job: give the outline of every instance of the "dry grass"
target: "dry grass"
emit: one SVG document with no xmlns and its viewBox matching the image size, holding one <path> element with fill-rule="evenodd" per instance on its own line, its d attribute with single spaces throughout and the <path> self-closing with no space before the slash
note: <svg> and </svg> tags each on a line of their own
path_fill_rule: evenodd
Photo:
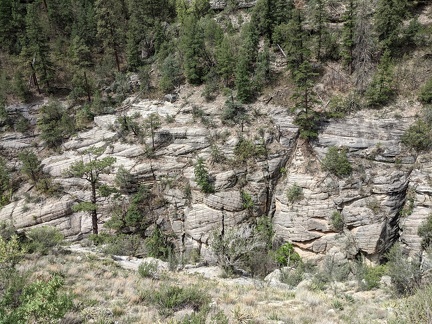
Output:
<svg viewBox="0 0 432 324">
<path fill-rule="evenodd" d="M 65 278 L 67 287 L 74 295 L 75 306 L 74 311 L 67 315 L 68 319 L 80 320 L 85 322 L 114 323 L 179 323 L 187 311 L 180 311 L 164 317 L 155 305 L 147 304 L 142 298 L 142 292 L 146 290 L 159 291 L 159 287 L 166 285 L 185 287 L 195 287 L 209 296 L 211 301 L 207 309 L 209 319 L 222 311 L 230 323 L 347 323 L 351 322 L 366 323 L 384 323 L 389 316 L 387 309 L 389 302 L 388 296 L 383 291 L 354 293 L 347 291 L 338 291 L 336 295 L 333 291 L 313 291 L 304 285 L 296 290 L 291 290 L 285 287 L 274 287 L 251 279 L 243 280 L 215 278 L 210 280 L 198 274 L 175 273 L 160 274 L 160 280 L 141 278 L 134 271 L 122 269 L 111 259 L 74 254 L 56 256 L 55 258 L 48 256 L 33 260 L 29 259 L 21 265 L 21 269 L 32 269 L 32 277 L 36 278 L 46 276 L 54 272 L 61 273 Z"/>
</svg>

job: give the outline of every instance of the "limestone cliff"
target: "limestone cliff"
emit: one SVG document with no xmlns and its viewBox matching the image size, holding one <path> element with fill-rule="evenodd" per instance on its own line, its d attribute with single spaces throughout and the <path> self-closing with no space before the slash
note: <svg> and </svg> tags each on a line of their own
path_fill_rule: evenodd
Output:
<svg viewBox="0 0 432 324">
<path fill-rule="evenodd" d="M 142 100 L 128 106 L 127 115 L 145 117 L 155 112 L 165 120 L 156 132 L 156 151 L 154 157 L 147 157 L 145 144 L 132 139 L 127 141 L 118 134 L 113 126 L 118 115 L 96 116 L 93 129 L 79 133 L 63 144 L 60 154 L 51 155 L 42 160 L 44 171 L 52 176 L 63 188 L 64 196 L 34 199 L 39 194 L 28 186 L 22 188 L 15 194 L 14 201 L 0 210 L 0 221 L 10 220 L 21 230 L 44 224 L 56 226 L 67 236 L 76 239 L 91 231 L 90 217 L 83 213 L 74 213 L 71 208 L 74 203 L 89 194 L 84 180 L 65 177 L 64 172 L 75 161 L 82 157 L 78 154 L 90 146 L 106 146 L 104 155 L 117 157 L 116 167 L 123 166 L 138 180 L 156 189 L 165 202 L 157 209 L 158 223 L 175 234 L 180 252 L 199 247 L 204 253 L 214 231 L 232 227 L 264 214 L 271 218 L 277 239 L 291 241 L 307 257 L 321 257 L 329 253 L 339 252 L 349 259 L 360 253 L 375 261 L 398 239 L 405 243 L 413 254 L 420 251 L 420 239 L 417 235 L 417 228 L 431 211 L 430 155 L 416 155 L 401 144 L 400 137 L 413 120 L 412 116 L 397 116 L 387 111 L 361 111 L 343 119 L 325 121 L 316 142 L 308 143 L 298 138 L 298 133 L 286 108 L 258 103 L 248 108 L 251 122 L 243 127 L 237 126 L 228 127 L 219 120 L 223 103 L 204 104 L 201 100 L 199 107 L 193 107 L 184 97 L 176 103 Z M 339 178 L 322 169 L 321 162 L 329 146 L 345 147 L 353 167 L 352 176 Z M 194 166 L 198 157 L 203 157 L 216 189 L 214 194 L 203 194 L 194 180 Z M 30 146 L 35 138 L 7 132 L 0 140 L 1 151 L 10 153 Z M 239 160 L 234 153 L 236 145 L 241 137 L 264 148 L 264 153 Z M 295 184 L 302 188 L 302 198 L 290 204 L 286 192 Z M 342 215 L 344 223 L 343 231 L 333 229 L 330 218 L 335 210 Z M 104 207 L 100 211 L 100 223 L 111 217 L 107 200 L 101 202 Z M 243 193 L 249 194 L 253 201 L 253 208 L 245 208 Z M 102 179 L 109 183 L 113 182 L 115 173 Z M 215 151 L 222 159 L 215 161 Z"/>
</svg>

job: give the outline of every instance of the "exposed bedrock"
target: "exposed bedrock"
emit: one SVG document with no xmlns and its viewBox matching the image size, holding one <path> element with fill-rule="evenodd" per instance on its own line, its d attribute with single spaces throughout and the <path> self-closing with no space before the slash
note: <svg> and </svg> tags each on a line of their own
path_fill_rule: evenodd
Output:
<svg viewBox="0 0 432 324">
<path fill-rule="evenodd" d="M 194 116 L 194 108 L 188 104 L 144 100 L 132 105 L 129 110 L 121 112 L 132 116 L 141 115 L 144 119 L 153 113 L 159 114 L 163 123 L 155 132 L 156 152 L 151 158 L 145 154 L 152 141 L 148 135 L 142 142 L 132 136 L 123 139 L 115 130 L 116 115 L 96 116 L 94 127 L 71 138 L 62 145 L 61 152 L 42 159 L 43 170 L 64 188 L 61 197 L 43 198 L 28 184 L 17 191 L 11 203 L 0 210 L 0 220 L 12 221 L 18 228 L 25 229 L 46 224 L 58 227 L 67 237 L 78 238 L 91 232 L 90 219 L 85 213 L 74 213 L 71 206 L 89 196 L 88 184 L 85 180 L 65 177 L 65 172 L 71 164 L 83 158 L 81 153 L 91 146 L 105 146 L 104 156 L 116 157 L 114 172 L 101 178 L 103 182 L 113 184 L 117 168 L 122 166 L 132 174 L 136 182 L 149 186 L 161 199 L 155 212 L 157 222 L 176 237 L 179 249 L 183 251 L 198 248 L 205 251 L 214 233 L 263 215 L 271 216 L 277 240 L 292 241 L 304 256 L 322 257 L 329 252 L 351 258 L 361 253 L 375 261 L 399 238 L 413 254 L 420 252 L 420 239 L 417 234 L 418 227 L 429 214 L 432 206 L 431 155 L 417 156 L 403 147 L 399 139 L 412 120 L 376 117 L 372 111 L 364 111 L 340 120 L 330 120 L 324 125 L 316 142 L 311 145 L 298 138 L 298 130 L 286 108 L 260 104 L 248 109 L 253 121 L 242 129 L 239 125 L 229 126 L 222 124 L 220 119 L 221 109 L 217 104 L 199 107 L 207 120 Z M 352 176 L 339 178 L 322 169 L 321 162 L 330 146 L 346 148 L 353 167 Z M 31 136 L 22 136 L 17 133 L 6 133 L 1 137 L 0 148 L 3 152 L 16 152 L 24 148 L 33 148 L 37 133 Z M 194 168 L 198 157 L 203 157 L 216 193 L 204 195 L 195 181 Z M 241 137 L 266 149 L 262 153 L 238 162 L 235 149 Z M 110 217 L 110 199 L 99 200 L 100 225 Z M 303 189 L 300 199 L 290 202 L 286 193 L 295 184 Z M 330 216 L 336 212 L 340 213 L 344 223 L 343 230 L 336 230 Z M 250 196 L 254 206 L 245 208 L 244 196 Z M 11 159 L 10 164 L 19 169 L 19 163 Z M 164 121 L 167 116 L 171 118 L 170 122 Z"/>
</svg>

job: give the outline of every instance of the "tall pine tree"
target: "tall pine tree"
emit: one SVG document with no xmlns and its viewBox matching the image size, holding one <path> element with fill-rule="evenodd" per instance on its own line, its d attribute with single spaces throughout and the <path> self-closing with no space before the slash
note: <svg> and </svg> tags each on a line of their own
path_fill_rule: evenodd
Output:
<svg viewBox="0 0 432 324">
<path fill-rule="evenodd" d="M 354 40 L 355 20 L 355 7 L 354 0 L 348 0 L 347 9 L 345 13 L 343 18 L 344 20 L 344 24 L 342 30 L 342 48 L 341 55 L 343 62 L 344 66 L 347 67 L 349 74 L 353 73 L 354 48 L 355 46 Z"/>
<path fill-rule="evenodd" d="M 54 73 L 54 67 L 50 55 L 49 38 L 48 40 L 47 31 L 43 28 L 38 9 L 37 3 L 27 4 L 26 26 L 25 33 L 25 44 L 22 50 L 21 55 L 25 63 L 25 65 L 31 67 L 32 79 L 39 92 L 40 92 L 40 84 L 43 84 L 48 93 L 51 89 L 51 82 L 53 81 Z"/>
<path fill-rule="evenodd" d="M 104 53 L 113 55 L 116 63 L 117 71 L 121 72 L 121 57 L 123 49 L 125 36 L 124 38 L 125 31 L 121 28 L 126 25 L 124 13 L 124 9 L 122 5 L 122 1 L 110 0 L 97 0 L 95 3 L 95 10 L 97 21 L 97 35 L 103 45 Z"/>
</svg>

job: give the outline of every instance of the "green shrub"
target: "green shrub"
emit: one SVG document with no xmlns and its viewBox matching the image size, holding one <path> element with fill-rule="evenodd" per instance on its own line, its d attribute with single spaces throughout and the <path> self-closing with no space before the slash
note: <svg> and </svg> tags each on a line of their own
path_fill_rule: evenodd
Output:
<svg viewBox="0 0 432 324">
<path fill-rule="evenodd" d="M 153 231 L 151 235 L 145 241 L 146 249 L 148 256 L 161 259 L 167 261 L 172 255 L 174 248 L 173 244 L 169 241 L 169 237 L 163 233 L 160 228 L 156 227 Z"/>
<path fill-rule="evenodd" d="M 138 269 L 138 273 L 141 277 L 146 278 L 154 278 L 157 272 L 158 266 L 156 262 L 143 262 L 139 265 Z"/>
<path fill-rule="evenodd" d="M 222 123 L 230 126 L 235 125 L 240 125 L 242 132 L 243 130 L 243 125 L 248 123 L 250 118 L 249 117 L 246 107 L 240 103 L 236 102 L 232 100 L 227 100 L 221 115 L 221 119 Z"/>
<path fill-rule="evenodd" d="M 204 160 L 202 158 L 198 158 L 197 163 L 194 170 L 195 178 L 196 182 L 201 189 L 204 193 L 213 193 L 215 190 L 213 186 L 213 183 L 211 182 L 209 174 L 204 164 Z"/>
<path fill-rule="evenodd" d="M 322 162 L 323 168 L 326 170 L 339 177 L 349 176 L 352 172 L 351 164 L 347 157 L 346 149 L 339 151 L 335 146 L 329 147 L 326 155 Z"/>
<path fill-rule="evenodd" d="M 432 79 L 431 77 L 421 89 L 419 96 L 419 100 L 424 103 L 432 103 Z"/>
<path fill-rule="evenodd" d="M 343 118 L 347 115 L 360 109 L 359 103 L 358 103 L 360 99 L 353 95 L 349 95 L 349 96 L 345 98 L 338 96 L 334 96 L 330 99 L 329 106 L 329 110 L 327 116 L 330 118 Z"/>
<path fill-rule="evenodd" d="M 1 238 L 6 241 L 8 241 L 15 233 L 16 235 L 16 230 L 12 222 L 2 221 L 0 221 L 0 238 Z"/>
<path fill-rule="evenodd" d="M 427 248 L 431 245 L 432 241 L 432 214 L 429 214 L 425 221 L 418 227 L 418 234 L 422 239 L 422 244 L 423 250 Z"/>
<path fill-rule="evenodd" d="M 116 235 L 107 235 L 104 241 L 106 244 L 103 250 L 105 253 L 113 255 L 141 256 L 145 253 L 146 248 L 145 247 L 145 243 L 144 239 L 139 236 L 141 235 L 129 234 L 120 234 Z"/>
<path fill-rule="evenodd" d="M 392 284 L 395 292 L 400 295 L 408 295 L 414 293 L 420 284 L 421 275 L 420 266 L 419 262 L 414 260 L 410 260 L 399 243 L 396 243 L 388 252 L 385 257 L 388 259 L 387 266 L 388 270 L 388 274 L 391 278 Z"/>
<path fill-rule="evenodd" d="M 296 269 L 291 269 L 287 270 L 285 269 L 281 271 L 281 276 L 280 281 L 283 283 L 288 285 L 293 288 L 297 286 L 303 279 L 305 271 L 301 264 L 300 265 L 295 268 Z"/>
<path fill-rule="evenodd" d="M 49 253 L 53 249 L 61 245 L 64 239 L 63 233 L 62 235 L 59 230 L 53 227 L 47 226 L 40 227 L 34 228 L 27 232 L 26 235 L 28 239 L 26 246 L 29 252 L 34 253 L 40 253 L 44 255 Z"/>
<path fill-rule="evenodd" d="M 358 263 L 356 276 L 359 283 L 359 287 L 363 290 L 370 290 L 379 287 L 380 281 L 382 276 L 386 273 L 387 269 L 385 265 L 369 266 L 362 263 Z"/>
<path fill-rule="evenodd" d="M 265 156 L 265 149 L 263 145 L 256 145 L 253 141 L 246 139 L 242 137 L 236 145 L 234 149 L 234 153 L 236 157 L 239 162 L 244 162 L 252 158 L 257 158 Z"/>
<path fill-rule="evenodd" d="M 289 203 L 293 204 L 295 202 L 299 201 L 303 199 L 303 188 L 294 183 L 291 187 L 289 187 L 286 193 L 287 198 Z"/>
<path fill-rule="evenodd" d="M 365 96 L 367 100 L 369 106 L 373 107 L 377 107 L 382 106 L 388 103 L 394 97 L 395 93 L 393 78 L 393 65 L 390 53 L 387 49 L 382 56 L 376 72 L 373 77 L 373 78 L 366 91 Z"/>
<path fill-rule="evenodd" d="M 30 121 L 22 115 L 18 117 L 15 123 L 15 130 L 18 132 L 25 133 L 30 130 L 31 126 Z"/>
<path fill-rule="evenodd" d="M 254 206 L 254 202 L 251 196 L 248 192 L 245 191 L 241 191 L 242 204 L 244 209 L 248 209 L 249 210 L 253 208 Z"/>
<path fill-rule="evenodd" d="M 390 322 L 396 324 L 409 324 L 428 323 L 432 323 L 432 284 L 429 284 L 424 287 L 416 291 L 415 295 L 409 297 L 404 299 L 399 299 L 394 314 L 398 316 L 395 320 Z"/>
<path fill-rule="evenodd" d="M 39 110 L 38 127 L 41 132 L 41 139 L 45 141 L 46 145 L 50 148 L 58 148 L 62 144 L 63 140 L 71 135 L 75 130 L 75 123 L 74 119 L 70 116 L 58 101 L 53 101 L 48 104 L 44 106 Z"/>
<path fill-rule="evenodd" d="M 295 252 L 292 243 L 286 242 L 274 252 L 274 257 L 277 263 L 281 266 L 297 266 L 301 262 L 301 258 L 299 254 Z"/>
<path fill-rule="evenodd" d="M 232 275 L 246 272 L 253 275 L 265 275 L 267 270 L 271 267 L 268 262 L 268 243 L 265 236 L 255 228 L 245 224 L 241 226 L 224 231 L 223 236 L 219 231 L 213 233 L 212 242 L 211 247 L 217 258 L 218 265 L 220 265 L 227 275 Z"/>
<path fill-rule="evenodd" d="M 181 287 L 163 284 L 156 290 L 151 289 L 145 290 L 141 293 L 141 297 L 144 302 L 156 306 L 161 314 L 161 315 L 166 316 L 185 308 L 191 308 L 196 312 L 200 311 L 205 306 L 209 303 L 210 299 L 207 294 L 196 286 Z"/>
<path fill-rule="evenodd" d="M 420 119 L 411 125 L 405 132 L 402 137 L 402 143 L 411 148 L 413 148 L 417 151 L 424 151 L 429 150 L 432 146 L 432 134 L 431 127 L 429 123 L 425 121 Z"/>
<path fill-rule="evenodd" d="M 9 203 L 11 196 L 11 194 L 12 186 L 10 173 L 3 158 L 0 157 L 0 208 Z"/>
<path fill-rule="evenodd" d="M 38 280 L 34 282 L 21 284 L 21 287 L 14 285 L 11 289 L 7 289 L 6 294 L 0 298 L 0 323 L 51 323 L 57 319 L 61 319 L 73 306 L 72 296 L 61 291 L 64 284 L 64 279 L 60 276 L 55 274 L 48 281 Z"/>
<path fill-rule="evenodd" d="M 344 228 L 344 224 L 345 225 L 343 217 L 341 213 L 337 211 L 334 211 L 331 216 L 330 219 L 331 225 L 334 230 L 338 232 L 342 232 Z"/>
</svg>

